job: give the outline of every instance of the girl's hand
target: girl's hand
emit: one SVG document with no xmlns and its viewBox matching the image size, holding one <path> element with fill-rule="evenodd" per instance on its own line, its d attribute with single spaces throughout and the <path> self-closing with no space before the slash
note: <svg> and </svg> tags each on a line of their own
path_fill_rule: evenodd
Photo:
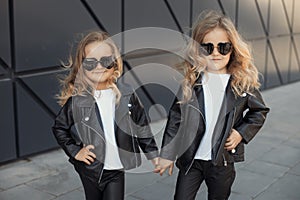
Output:
<svg viewBox="0 0 300 200">
<path fill-rule="evenodd" d="M 155 168 L 153 171 L 155 173 L 159 173 L 160 169 L 159 164 L 159 157 L 157 157 L 151 160 L 151 161 L 153 165 Z"/>
<path fill-rule="evenodd" d="M 227 139 L 225 145 L 225 147 L 224 147 L 227 151 L 231 151 L 231 150 L 235 149 L 236 146 L 242 141 L 242 137 L 239 133 L 239 132 L 234 129 L 232 129 L 231 133 Z"/>
<path fill-rule="evenodd" d="M 95 147 L 93 145 L 89 145 L 84 147 L 76 154 L 75 159 L 83 162 L 87 164 L 88 165 L 89 165 L 95 161 L 93 160 L 97 157 L 96 156 L 92 151 L 91 153 L 90 149 L 94 149 Z"/>
<path fill-rule="evenodd" d="M 159 161 L 159 165 L 155 168 L 155 172 L 160 174 L 161 177 L 165 171 L 169 168 L 168 173 L 171 176 L 173 172 L 174 165 L 174 161 L 169 160 L 162 158 L 160 158 Z"/>
</svg>

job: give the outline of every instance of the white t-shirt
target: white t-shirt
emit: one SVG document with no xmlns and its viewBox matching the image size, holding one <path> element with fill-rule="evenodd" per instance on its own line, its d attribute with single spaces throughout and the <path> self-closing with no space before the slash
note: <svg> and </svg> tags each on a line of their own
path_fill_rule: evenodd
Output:
<svg viewBox="0 0 300 200">
<path fill-rule="evenodd" d="M 216 124 L 219 114 L 225 93 L 226 88 L 230 75 L 228 74 L 216 74 L 208 72 L 204 77 L 203 82 L 204 98 L 206 126 L 206 130 L 195 156 L 195 159 L 208 160 L 212 159 L 211 153 L 212 149 L 212 139 L 214 128 Z"/>
<path fill-rule="evenodd" d="M 113 169 L 121 169 L 124 167 L 123 166 L 120 160 L 118 149 L 118 147 L 116 143 L 114 126 L 115 114 L 115 106 L 116 96 L 112 89 L 106 89 L 104 90 L 96 90 L 94 96 L 96 100 L 100 113 L 106 142 L 106 149 L 105 156 L 104 169 L 112 170 Z"/>
</svg>

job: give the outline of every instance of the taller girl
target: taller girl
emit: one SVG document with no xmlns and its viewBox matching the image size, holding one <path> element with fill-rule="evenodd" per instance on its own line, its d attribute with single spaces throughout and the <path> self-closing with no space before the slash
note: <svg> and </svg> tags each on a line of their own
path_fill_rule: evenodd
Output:
<svg viewBox="0 0 300 200">
<path fill-rule="evenodd" d="M 214 11 L 210 11 L 201 19 L 195 23 L 192 32 L 192 40 L 188 46 L 187 57 L 183 67 L 185 78 L 182 85 L 182 99 L 177 99 L 171 108 L 163 140 L 163 147 L 161 152 L 160 173 L 163 173 L 168 167 L 171 174 L 173 162 L 177 158 L 176 165 L 179 169 L 176 187 L 175 199 L 182 200 L 195 199 L 198 189 L 204 180 L 208 188 L 208 200 L 221 200 L 228 199 L 231 192 L 231 187 L 235 178 L 234 162 L 244 161 L 244 144 L 250 142 L 263 125 L 269 109 L 265 105 L 259 91 L 258 71 L 255 66 L 248 46 L 241 37 L 230 19 Z M 177 148 L 180 142 L 182 148 Z"/>
</svg>

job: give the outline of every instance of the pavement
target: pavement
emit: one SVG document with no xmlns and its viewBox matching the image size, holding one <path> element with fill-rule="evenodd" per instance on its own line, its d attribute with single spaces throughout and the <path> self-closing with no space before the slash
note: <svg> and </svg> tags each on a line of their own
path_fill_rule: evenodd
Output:
<svg viewBox="0 0 300 200">
<path fill-rule="evenodd" d="M 290 84 L 271 89 L 266 90 L 262 93 L 266 103 L 271 109 L 265 125 L 256 137 L 246 147 L 246 162 L 235 164 L 237 175 L 232 190 L 230 200 L 300 200 L 300 104 L 300 82 L 295 82 Z M 71 164 L 67 162 L 67 158 L 61 149 L 44 153 L 0 166 L 0 200 L 80 200 L 84 199 L 84 192 L 79 178 Z M 137 170 L 126 173 L 126 200 L 167 200 L 172 199 L 174 191 L 176 179 L 178 171 L 176 169 L 173 176 L 153 174 L 147 167 L 145 171 Z M 205 184 L 203 184 L 198 193 L 196 199 L 206 200 L 207 192 Z M 164 121 L 152 124 L 153 132 L 161 133 L 164 125 Z"/>
</svg>

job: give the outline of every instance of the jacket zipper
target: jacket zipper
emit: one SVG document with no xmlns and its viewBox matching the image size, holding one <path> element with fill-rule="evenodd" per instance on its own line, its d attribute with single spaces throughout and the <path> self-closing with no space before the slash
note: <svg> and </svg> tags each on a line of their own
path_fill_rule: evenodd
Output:
<svg viewBox="0 0 300 200">
<path fill-rule="evenodd" d="M 102 135 L 98 133 L 98 131 L 93 128 L 82 121 L 83 124 L 94 131 L 95 133 L 101 137 L 101 138 L 105 143 L 106 145 L 106 142 Z"/>
<path fill-rule="evenodd" d="M 98 186 L 100 184 L 101 180 L 103 174 L 104 168 L 102 168 L 101 173 L 98 180 Z"/>
<path fill-rule="evenodd" d="M 188 105 L 198 111 L 202 117 L 205 124 L 206 127 L 206 121 L 203 114 L 199 109 L 192 105 Z"/>
<path fill-rule="evenodd" d="M 186 176 L 192 166 L 194 162 L 195 159 L 193 159 L 186 172 L 185 174 Z"/>
<path fill-rule="evenodd" d="M 137 156 L 135 150 L 135 144 L 134 139 L 133 132 L 131 124 L 131 120 L 132 120 L 130 117 L 131 113 L 130 111 L 129 111 L 128 115 L 129 113 L 128 117 L 129 121 L 128 119 L 129 126 L 131 133 L 132 139 L 131 137 L 133 145 L 133 149 L 135 157 L 135 161 L 136 167 L 138 167 L 137 158 Z"/>
<path fill-rule="evenodd" d="M 234 124 L 234 120 L 236 111 L 236 108 L 234 108 L 233 120 L 231 125 L 230 132 L 232 129 Z M 222 155 L 223 159 L 223 163 L 226 168 L 227 165 L 227 161 L 225 157 L 224 152 Z"/>
<path fill-rule="evenodd" d="M 188 105 L 190 106 L 199 112 L 204 122 L 206 128 L 206 121 L 203 114 L 199 109 L 192 105 Z M 186 176 L 192 166 L 194 162 L 194 157 L 188 168 L 185 174 Z"/>
<path fill-rule="evenodd" d="M 105 139 L 100 135 L 102 134 L 100 134 L 93 128 L 88 125 L 82 121 L 83 124 L 93 130 L 94 130 L 95 133 L 100 136 L 103 141 L 104 141 L 104 142 L 106 146 L 106 142 Z M 98 184 L 100 184 L 103 173 L 103 169 L 104 171 L 103 167 L 102 169 L 98 180 Z M 104 159 L 105 161 L 105 157 L 104 155 Z"/>
</svg>

